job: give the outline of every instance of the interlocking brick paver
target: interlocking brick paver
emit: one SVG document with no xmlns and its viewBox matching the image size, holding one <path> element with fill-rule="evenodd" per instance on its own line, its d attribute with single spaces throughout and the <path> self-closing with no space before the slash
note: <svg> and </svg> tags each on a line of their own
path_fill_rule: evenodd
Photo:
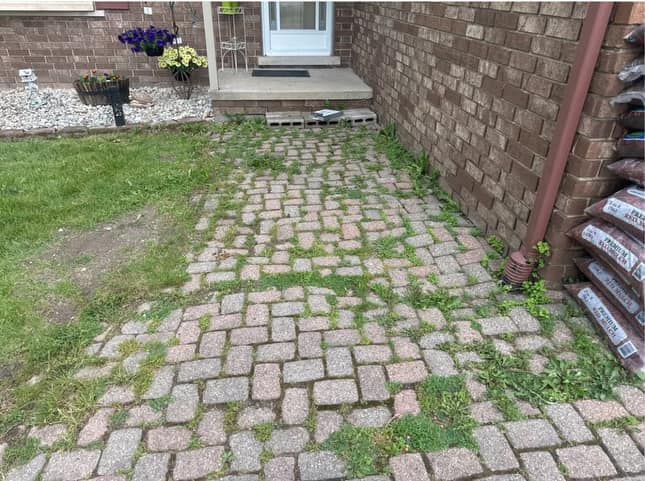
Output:
<svg viewBox="0 0 645 481">
<path fill-rule="evenodd" d="M 278 455 L 292 453 L 297 453 L 303 450 L 309 441 L 309 433 L 304 427 L 293 427 L 293 428 L 274 430 L 269 441 L 267 441 L 266 446 L 274 455 Z"/>
<path fill-rule="evenodd" d="M 645 458 L 629 435 L 623 431 L 616 429 L 599 429 L 598 433 L 605 448 L 615 461 L 618 467 L 625 473 L 641 473 L 645 472 Z"/>
<path fill-rule="evenodd" d="M 263 447 L 262 443 L 258 442 L 252 432 L 245 431 L 231 435 L 229 442 L 232 455 L 231 470 L 243 472 L 255 472 L 261 469 L 260 457 Z"/>
<path fill-rule="evenodd" d="M 212 410 L 205 413 L 202 418 L 197 429 L 197 433 L 202 442 L 207 445 L 213 445 L 224 444 L 227 439 L 224 422 L 224 412 L 217 410 Z"/>
<path fill-rule="evenodd" d="M 391 382 L 396 382 L 404 384 L 409 384 L 423 381 L 427 377 L 428 372 L 423 361 L 414 361 L 410 362 L 405 362 L 394 364 L 390 364 L 386 366 L 388 377 Z"/>
<path fill-rule="evenodd" d="M 291 341 L 296 339 L 295 321 L 291 318 L 274 318 L 271 322 L 271 338 L 273 342 Z"/>
<path fill-rule="evenodd" d="M 569 473 L 577 479 L 595 479 L 603 477 L 616 475 L 617 471 L 608 457 L 600 447 L 596 445 L 582 445 L 574 447 L 558 449 L 556 451 L 558 460 L 564 467 L 567 473 Z"/>
<path fill-rule="evenodd" d="M 255 360 L 259 362 L 277 362 L 293 360 L 295 357 L 296 347 L 293 342 L 284 342 L 282 343 L 278 343 L 266 344 L 257 346 Z"/>
<path fill-rule="evenodd" d="M 385 363 L 389 362 L 392 357 L 392 352 L 390 347 L 386 345 L 370 345 L 362 346 L 360 345 L 353 348 L 355 358 L 357 363 L 362 364 Z"/>
<path fill-rule="evenodd" d="M 250 406 L 245 408 L 239 413 L 237 421 L 238 426 L 242 429 L 248 429 L 257 425 L 262 424 L 270 423 L 275 420 L 276 416 L 272 409 L 265 407 L 258 407 Z"/>
<path fill-rule="evenodd" d="M 203 395 L 203 402 L 207 404 L 212 404 L 225 403 L 237 401 L 243 401 L 248 399 L 249 391 L 249 380 L 245 377 L 235 377 L 231 378 L 226 378 L 215 380 L 207 381 L 206 388 Z"/>
<path fill-rule="evenodd" d="M 333 453 L 326 451 L 319 451 L 321 452 L 302 453 L 298 455 L 298 467 L 301 481 L 319 481 L 341 479 L 345 477 L 346 473 L 345 464 Z"/>
<path fill-rule="evenodd" d="M 101 439 L 108 430 L 111 416 L 114 414 L 115 410 L 111 408 L 103 408 L 96 411 L 81 430 L 78 436 L 77 443 L 80 446 L 87 446 Z"/>
<path fill-rule="evenodd" d="M 179 365 L 177 376 L 177 382 L 188 382 L 203 379 L 215 378 L 219 375 L 221 368 L 221 361 L 215 357 L 211 359 L 207 359 L 185 362 Z"/>
<path fill-rule="evenodd" d="M 190 442 L 192 434 L 187 428 L 176 426 L 172 426 L 170 427 L 165 427 L 155 428 L 147 432 L 146 441 L 147 448 L 151 451 L 178 451 L 186 449 Z"/>
<path fill-rule="evenodd" d="M 497 427 L 491 426 L 483 426 L 474 430 L 473 435 L 479 447 L 480 455 L 485 465 L 492 471 L 503 471 L 511 469 L 518 468 L 519 464 L 510 446 L 501 432 Z"/>
<path fill-rule="evenodd" d="M 51 455 L 51 456 L 42 475 L 42 481 L 74 481 L 89 478 L 97 465 L 101 454 L 99 450 L 90 450 L 80 449 L 75 451 L 65 452 L 57 452 Z"/>
<path fill-rule="evenodd" d="M 197 412 L 199 403 L 199 396 L 197 384 L 179 384 L 174 387 L 171 394 L 171 400 L 166 409 L 166 421 L 174 423 L 178 423 L 191 421 L 195 416 Z"/>
<path fill-rule="evenodd" d="M 526 421 L 517 421 L 504 424 L 504 428 L 511 443 L 516 449 L 523 449 L 540 448 L 554 446 L 561 444 L 560 438 L 552 426 L 547 422 L 543 420 L 530 420 Z"/>
<path fill-rule="evenodd" d="M 433 472 L 437 479 L 442 480 L 453 480 L 470 477 L 479 474 L 483 472 L 481 465 L 473 452 L 463 448 L 453 448 L 435 453 L 429 453 L 427 456 Z"/>
<path fill-rule="evenodd" d="M 170 455 L 167 453 L 156 453 L 152 454 L 145 454 L 137 461 L 132 478 L 133 481 L 165 481 L 167 475 L 170 459 Z"/>
<path fill-rule="evenodd" d="M 552 404 L 545 407 L 546 413 L 566 441 L 574 443 L 580 443 L 592 441 L 594 437 L 593 433 L 588 429 L 583 420 L 573 407 L 568 404 Z"/>
<path fill-rule="evenodd" d="M 640 389 L 634 386 L 623 385 L 616 388 L 615 392 L 626 409 L 634 416 L 641 417 L 645 417 L 645 393 Z"/>
<path fill-rule="evenodd" d="M 279 399 L 281 395 L 281 375 L 280 366 L 277 364 L 256 364 L 254 370 L 252 382 L 252 400 L 272 400 Z"/>
<path fill-rule="evenodd" d="M 178 481 L 191 480 L 201 478 L 218 471 L 223 467 L 223 460 L 224 448 L 220 446 L 216 446 L 180 452 L 175 456 L 175 463 L 173 471 L 173 480 Z"/>
<path fill-rule="evenodd" d="M 360 366 L 357 368 L 357 372 L 361 393 L 361 399 L 364 401 L 383 401 L 389 399 L 390 395 L 389 391 L 388 391 L 386 378 L 383 367 L 378 365 L 369 365 L 367 366 Z"/>
<path fill-rule="evenodd" d="M 28 462 L 12 469 L 6 474 L 6 481 L 35 481 L 45 465 L 47 459 L 44 454 L 39 454 Z"/>
<path fill-rule="evenodd" d="M 375 408 L 355 409 L 347 417 L 348 422 L 353 425 L 359 427 L 381 427 L 387 424 L 392 418 L 390 411 L 385 407 L 373 407 Z"/>
<path fill-rule="evenodd" d="M 315 403 L 322 406 L 346 404 L 358 402 L 358 391 L 354 380 L 346 379 L 341 380 L 329 380 L 316 382 L 314 385 L 313 395 Z"/>
<path fill-rule="evenodd" d="M 253 350 L 252 346 L 246 345 L 237 346 L 231 347 L 226 356 L 226 359 L 223 370 L 225 374 L 230 376 L 243 375 L 247 375 L 251 373 L 253 362 Z"/>
<path fill-rule="evenodd" d="M 285 393 L 281 403 L 282 421 L 286 424 L 291 425 L 304 423 L 309 413 L 309 401 L 307 389 L 301 388 L 290 388 L 285 390 Z"/>
<path fill-rule="evenodd" d="M 389 461 L 389 465 L 394 477 L 394 481 L 406 481 L 410 480 L 421 481 L 430 481 L 430 477 L 425 467 L 422 456 L 419 454 L 406 454 L 391 458 Z"/>
<path fill-rule="evenodd" d="M 545 451 L 537 451 L 533 452 L 520 453 L 520 457 L 527 473 L 529 481 L 564 481 L 565 478 L 562 475 L 555 461 L 550 453 Z"/>
<path fill-rule="evenodd" d="M 260 344 L 268 341 L 268 331 L 266 327 L 251 327 L 247 328 L 240 328 L 231 330 L 230 341 L 232 345 L 241 345 Z"/>
<path fill-rule="evenodd" d="M 113 431 L 109 437 L 99 463 L 97 473 L 101 475 L 115 474 L 122 470 L 127 470 L 131 468 L 134 455 L 137 449 L 142 436 L 142 429 L 132 428 Z"/>
<path fill-rule="evenodd" d="M 326 350 L 325 355 L 327 371 L 327 377 L 348 377 L 353 375 L 353 364 L 350 350 L 347 348 L 338 347 L 340 348 L 331 348 Z"/>
<path fill-rule="evenodd" d="M 214 332 L 207 332 L 203 334 L 199 346 L 199 354 L 203 357 L 217 357 L 222 355 L 226 340 L 226 333 L 222 331 L 216 331 Z"/>
<path fill-rule="evenodd" d="M 283 376 L 284 382 L 289 384 L 307 382 L 324 378 L 324 369 L 322 359 L 310 359 L 312 360 L 295 361 L 285 363 L 283 367 Z"/>
<path fill-rule="evenodd" d="M 583 400 L 574 403 L 575 407 L 586 421 L 595 424 L 629 416 L 629 414 L 622 405 L 615 401 Z"/>
</svg>

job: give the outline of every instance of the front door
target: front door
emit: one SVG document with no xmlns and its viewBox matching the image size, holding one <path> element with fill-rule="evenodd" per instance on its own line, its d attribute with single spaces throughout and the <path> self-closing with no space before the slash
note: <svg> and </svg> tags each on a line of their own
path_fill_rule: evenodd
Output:
<svg viewBox="0 0 645 481">
<path fill-rule="evenodd" d="M 263 1 L 262 9 L 264 54 L 268 56 L 325 56 L 332 54 L 333 9 L 332 2 Z"/>
</svg>

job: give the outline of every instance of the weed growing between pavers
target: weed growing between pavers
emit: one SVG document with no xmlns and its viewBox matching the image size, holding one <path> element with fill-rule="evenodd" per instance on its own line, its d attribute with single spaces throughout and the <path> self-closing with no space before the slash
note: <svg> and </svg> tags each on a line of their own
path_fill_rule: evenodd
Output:
<svg viewBox="0 0 645 481">
<path fill-rule="evenodd" d="M 476 424 L 470 416 L 469 408 L 471 400 L 465 386 L 463 378 L 459 376 L 441 377 L 432 375 L 417 387 L 417 394 L 422 412 L 416 416 L 409 415 L 396 419 L 383 428 L 360 428 L 346 424 L 322 444 L 321 448 L 335 451 L 347 464 L 348 474 L 352 477 L 361 477 L 388 472 L 387 462 L 390 457 L 406 453 L 415 452 L 427 453 L 455 447 L 477 448 L 471 434 Z M 399 386 L 392 385 L 391 389 L 397 391 Z"/>
</svg>

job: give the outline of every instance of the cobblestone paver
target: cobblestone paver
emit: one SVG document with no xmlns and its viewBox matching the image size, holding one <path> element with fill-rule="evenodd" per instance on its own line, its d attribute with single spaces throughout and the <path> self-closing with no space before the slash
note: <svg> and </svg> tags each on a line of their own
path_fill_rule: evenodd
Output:
<svg viewBox="0 0 645 481">
<path fill-rule="evenodd" d="M 136 319 L 97 338 L 91 348 L 104 363 L 82 368 L 76 378 L 80 382 L 96 382 L 118 372 L 125 379 L 147 365 L 144 348 L 122 357 L 120 347 L 157 341 L 168 345 L 164 364 L 151 372 L 147 386 L 111 384 L 75 432 L 61 423 L 27 432 L 40 446 L 38 454 L 7 472 L 8 481 L 72 481 L 93 479 L 147 481 L 207 479 L 285 481 L 349 480 L 344 460 L 320 444 L 345 424 L 376 430 L 401 417 L 421 412 L 417 387 L 429 377 L 463 375 L 472 401 L 467 411 L 475 422 L 472 441 L 477 451 L 459 447 L 432 453 L 407 453 L 391 457 L 387 474 L 365 479 L 383 481 L 475 480 L 522 481 L 634 478 L 645 471 L 644 439 L 632 419 L 644 422 L 645 394 L 636 386 L 619 386 L 616 400 L 584 400 L 536 405 L 523 401 L 507 412 L 495 403 L 475 367 L 483 361 L 475 347 L 487 342 L 503 356 L 520 352 L 534 371 L 545 369 L 551 349 L 566 351 L 573 333 L 559 322 L 552 335 L 542 332 L 540 322 L 521 306 L 491 315 L 486 309 L 497 286 L 481 263 L 491 250 L 466 219 L 444 220 L 441 202 L 432 195 L 418 196 L 406 174 L 392 171 L 383 155 L 376 153 L 373 139 L 355 129 L 271 131 L 258 139 L 254 154 L 259 159 L 274 156 L 287 163 L 287 171 L 265 172 L 249 169 L 237 156 L 233 190 L 202 197 L 203 215 L 195 229 L 207 238 L 187 255 L 189 280 L 180 290 L 187 296 L 160 320 Z M 415 306 L 406 296 L 415 290 L 463 299 L 459 307 Z M 215 138 L 213 156 L 226 153 L 227 135 Z"/>
</svg>

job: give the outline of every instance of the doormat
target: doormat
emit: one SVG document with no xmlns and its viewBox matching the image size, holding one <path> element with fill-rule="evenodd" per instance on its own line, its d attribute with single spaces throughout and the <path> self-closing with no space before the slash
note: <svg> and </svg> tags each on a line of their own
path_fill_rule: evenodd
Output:
<svg viewBox="0 0 645 481">
<path fill-rule="evenodd" d="M 273 69 L 254 69 L 252 72 L 252 76 L 257 77 L 311 77 L 308 70 L 283 69 L 279 70 Z"/>
</svg>

